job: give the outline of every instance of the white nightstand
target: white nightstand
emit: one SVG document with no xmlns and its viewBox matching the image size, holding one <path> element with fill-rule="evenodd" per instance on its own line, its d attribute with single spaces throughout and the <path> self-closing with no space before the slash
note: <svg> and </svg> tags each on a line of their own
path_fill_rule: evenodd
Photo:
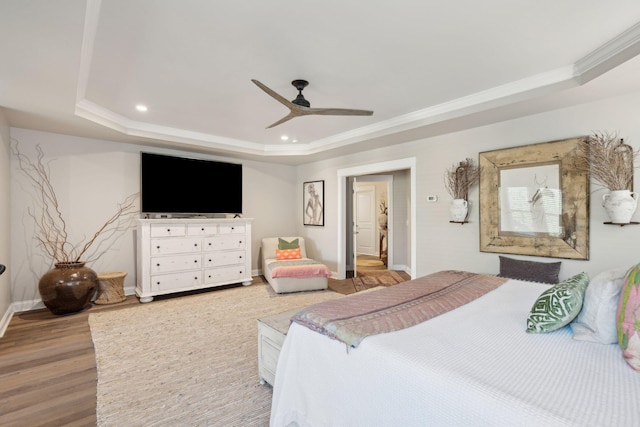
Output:
<svg viewBox="0 0 640 427">
<path fill-rule="evenodd" d="M 257 320 L 258 328 L 258 355 L 260 384 L 268 383 L 273 386 L 279 354 L 290 325 L 290 320 L 293 315 L 302 309 L 301 307 L 291 310 L 262 318 Z"/>
</svg>

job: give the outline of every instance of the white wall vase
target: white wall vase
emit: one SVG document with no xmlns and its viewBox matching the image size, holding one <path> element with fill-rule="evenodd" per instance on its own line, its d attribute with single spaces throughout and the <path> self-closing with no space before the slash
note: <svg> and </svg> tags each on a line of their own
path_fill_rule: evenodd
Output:
<svg viewBox="0 0 640 427">
<path fill-rule="evenodd" d="M 463 199 L 454 199 L 451 203 L 450 207 L 450 211 L 451 217 L 453 222 L 463 222 L 466 220 L 468 212 L 468 202 Z"/>
<path fill-rule="evenodd" d="M 626 224 L 630 223 L 632 217 L 636 210 L 637 206 L 638 196 L 636 192 L 632 192 L 629 190 L 615 190 L 603 195 L 603 205 L 612 223 L 619 224 Z"/>
</svg>

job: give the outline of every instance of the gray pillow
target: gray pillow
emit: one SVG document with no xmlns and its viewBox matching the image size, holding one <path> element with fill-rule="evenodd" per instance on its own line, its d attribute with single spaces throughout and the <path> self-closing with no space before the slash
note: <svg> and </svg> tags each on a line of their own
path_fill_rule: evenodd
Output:
<svg viewBox="0 0 640 427">
<path fill-rule="evenodd" d="M 559 273 L 562 262 L 555 262 L 547 263 L 512 259 L 504 256 L 499 256 L 500 262 L 500 271 L 499 276 L 512 279 L 536 282 L 552 284 L 557 284 L 559 280 Z"/>
</svg>

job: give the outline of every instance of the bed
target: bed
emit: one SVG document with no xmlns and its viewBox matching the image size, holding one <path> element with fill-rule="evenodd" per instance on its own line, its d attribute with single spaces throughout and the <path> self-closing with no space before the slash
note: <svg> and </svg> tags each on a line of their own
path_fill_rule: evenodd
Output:
<svg viewBox="0 0 640 427">
<path fill-rule="evenodd" d="M 504 283 L 460 307 L 398 331 L 368 336 L 354 346 L 322 334 L 296 322 L 292 323 L 280 353 L 273 394 L 271 426 L 470 426 L 640 426 L 640 373 L 629 367 L 616 344 L 602 344 L 574 339 L 569 325 L 548 333 L 525 333 L 526 321 L 533 302 L 552 285 L 508 279 Z M 345 298 L 363 298 L 358 294 Z M 373 292 L 388 292 L 387 288 Z"/>
<path fill-rule="evenodd" d="M 332 276 L 326 265 L 307 257 L 306 252 L 305 239 L 299 236 L 292 237 L 277 237 L 263 238 L 261 246 L 262 254 L 262 270 L 264 276 L 276 293 L 284 293 L 328 289 L 328 277 Z M 293 242 L 299 251 L 299 259 L 277 259 L 277 252 L 282 241 L 289 244 Z"/>
</svg>

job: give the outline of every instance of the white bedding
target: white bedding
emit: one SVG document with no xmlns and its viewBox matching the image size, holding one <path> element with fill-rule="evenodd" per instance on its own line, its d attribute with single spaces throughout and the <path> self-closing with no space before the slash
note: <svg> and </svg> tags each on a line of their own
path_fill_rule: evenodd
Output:
<svg viewBox="0 0 640 427">
<path fill-rule="evenodd" d="M 413 327 L 396 332 L 368 337 L 358 347 L 347 352 L 345 345 L 297 324 L 292 324 L 281 351 L 276 374 L 270 426 L 350 426 L 635 426 L 640 426 L 640 374 L 627 365 L 618 346 L 573 340 L 569 327 L 548 334 L 526 334 L 526 318 L 534 301 L 549 285 L 511 280 L 502 286 L 467 305 Z"/>
</svg>

